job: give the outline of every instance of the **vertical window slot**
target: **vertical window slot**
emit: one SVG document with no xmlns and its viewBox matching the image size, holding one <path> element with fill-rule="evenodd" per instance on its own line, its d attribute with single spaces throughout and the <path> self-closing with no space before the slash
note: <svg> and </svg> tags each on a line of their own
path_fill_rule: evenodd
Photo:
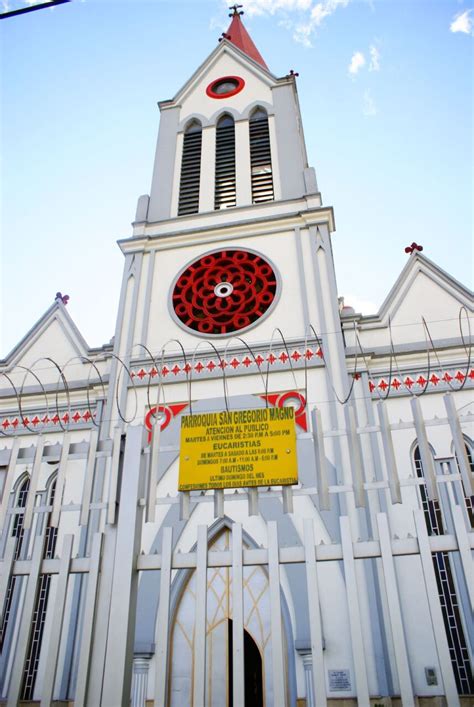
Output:
<svg viewBox="0 0 474 707">
<path fill-rule="evenodd" d="M 216 149 L 215 172 L 215 210 L 236 206 L 236 176 L 235 153 L 235 126 L 233 118 L 228 115 L 224 115 L 218 122 L 216 130 Z"/>
<path fill-rule="evenodd" d="M 261 109 L 257 109 L 251 117 L 249 123 L 250 145 L 251 175 L 252 203 L 258 203 L 272 201 L 274 197 L 270 139 L 268 117 L 266 113 Z"/>
<path fill-rule="evenodd" d="M 202 127 L 198 121 L 192 121 L 186 130 L 184 135 L 178 207 L 178 216 L 197 213 L 199 209 L 199 197 L 201 165 Z"/>
</svg>

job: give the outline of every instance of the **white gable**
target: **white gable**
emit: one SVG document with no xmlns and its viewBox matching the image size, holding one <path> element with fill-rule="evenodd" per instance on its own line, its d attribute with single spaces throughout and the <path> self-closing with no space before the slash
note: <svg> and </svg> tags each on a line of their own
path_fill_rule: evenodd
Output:
<svg viewBox="0 0 474 707">
<path fill-rule="evenodd" d="M 393 345 L 424 343 L 428 336 L 423 320 L 424 319 L 432 339 L 439 342 L 460 337 L 459 317 L 461 312 L 464 336 L 468 337 L 464 307 L 471 317 L 473 309 L 473 298 L 470 292 L 423 255 L 412 256 L 382 306 L 378 316 L 363 318 L 362 325 L 365 330 L 363 338 L 366 346 L 388 346 L 390 342 L 388 327 L 391 321 Z"/>
<path fill-rule="evenodd" d="M 83 366 L 78 357 L 86 357 L 88 353 L 88 347 L 69 316 L 62 305 L 56 304 L 41 318 L 8 357 L 7 362 L 7 369 L 15 379 L 15 383 L 21 385 L 26 372 L 21 367 L 30 368 L 39 375 L 43 384 L 57 383 L 59 374 L 58 370 L 51 361 L 39 359 L 49 358 L 56 362 L 61 369 L 68 361 L 72 361 L 67 372 L 67 378 L 82 378 L 82 370 Z M 33 376 L 28 375 L 25 385 L 34 385 L 36 381 Z"/>
<path fill-rule="evenodd" d="M 201 115 L 209 121 L 218 111 L 224 110 L 224 102 L 226 109 L 231 108 L 240 114 L 250 105 L 257 101 L 271 104 L 271 87 L 275 82 L 271 75 L 238 50 L 228 45 L 223 45 L 217 50 L 178 94 L 175 99 L 181 106 L 181 121 L 192 114 Z M 206 88 L 213 81 L 224 76 L 238 76 L 246 82 L 243 90 L 224 101 L 210 97 L 206 93 Z"/>
<path fill-rule="evenodd" d="M 430 275 L 419 269 L 400 299 L 398 306 L 392 314 L 392 322 L 397 325 L 406 324 L 412 322 L 414 317 L 424 316 L 427 321 L 437 322 L 449 318 L 458 313 L 459 309 L 464 303 L 462 299 L 456 296 L 454 291 L 442 285 Z"/>
</svg>

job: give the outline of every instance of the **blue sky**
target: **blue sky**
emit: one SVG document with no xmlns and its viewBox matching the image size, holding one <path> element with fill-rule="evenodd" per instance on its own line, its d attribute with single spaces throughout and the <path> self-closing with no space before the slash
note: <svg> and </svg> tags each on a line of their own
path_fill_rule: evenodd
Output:
<svg viewBox="0 0 474 707">
<path fill-rule="evenodd" d="M 129 236 L 138 196 L 149 191 L 159 116 L 157 101 L 172 97 L 214 47 L 220 34 L 228 26 L 227 4 L 217 0 L 195 2 L 152 0 L 74 0 L 67 4 L 6 19 L 0 23 L 2 77 L 1 96 L 2 319 L 0 333 L 0 356 L 6 355 L 50 305 L 57 290 L 70 295 L 68 309 L 91 347 L 109 341 L 114 332 L 123 259 L 115 240 Z M 404 247 L 414 241 L 423 244 L 425 254 L 465 284 L 472 286 L 473 4 L 454 0 L 251 0 L 245 3 L 244 22 L 270 69 L 279 77 L 292 69 L 299 72 L 298 87 L 310 164 L 315 166 L 324 203 L 334 205 L 337 230 L 333 238 L 339 294 L 367 315 L 380 305 L 406 261 Z"/>
</svg>

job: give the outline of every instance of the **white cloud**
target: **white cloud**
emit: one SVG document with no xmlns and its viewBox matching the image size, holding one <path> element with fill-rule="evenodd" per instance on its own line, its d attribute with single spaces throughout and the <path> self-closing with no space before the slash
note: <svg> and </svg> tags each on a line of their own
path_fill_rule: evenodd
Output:
<svg viewBox="0 0 474 707">
<path fill-rule="evenodd" d="M 373 302 L 369 300 L 362 298 L 357 295 L 352 294 L 344 295 L 344 305 L 347 306 L 353 307 L 356 313 L 370 314 L 378 312 L 378 306 Z"/>
<path fill-rule="evenodd" d="M 313 46 L 310 38 L 313 31 L 311 24 L 300 24 L 295 27 L 293 34 L 293 39 L 304 46 L 309 48 Z"/>
<path fill-rule="evenodd" d="M 363 114 L 366 116 L 375 116 L 377 113 L 377 108 L 374 100 L 368 88 L 364 93 L 363 106 Z"/>
<path fill-rule="evenodd" d="M 349 73 L 355 76 L 364 65 L 365 65 L 366 61 L 364 56 L 362 52 L 356 51 L 353 55 L 350 63 L 348 69 Z"/>
<path fill-rule="evenodd" d="M 269 14 L 273 15 L 281 11 L 307 11 L 311 6 L 313 0 L 246 0 L 244 11 L 250 16 L 257 15 Z"/>
<path fill-rule="evenodd" d="M 311 13 L 311 18 L 315 26 L 319 26 L 326 17 L 334 13 L 338 7 L 345 7 L 349 4 L 350 0 L 324 0 L 318 3 L 312 8 Z"/>
<path fill-rule="evenodd" d="M 313 34 L 326 18 L 333 14 L 340 7 L 347 7 L 352 0 L 324 0 L 314 3 L 314 0 L 246 0 L 245 11 L 249 16 L 275 15 L 279 14 L 283 16 L 282 26 L 293 31 L 293 37 L 295 41 L 308 47 L 312 46 L 311 38 Z"/>
<path fill-rule="evenodd" d="M 293 22 L 287 18 L 284 18 L 278 22 L 278 26 L 280 26 L 288 30 L 291 30 L 293 27 Z"/>
<path fill-rule="evenodd" d="M 227 17 L 225 19 L 221 17 L 211 17 L 209 24 L 209 30 L 213 31 L 217 30 L 224 33 L 227 28 L 229 23 Z"/>
<path fill-rule="evenodd" d="M 380 71 L 380 52 L 375 45 L 371 45 L 369 50 L 370 54 L 370 60 L 369 71 Z"/>
<path fill-rule="evenodd" d="M 450 31 L 454 33 L 459 32 L 474 36 L 473 25 L 473 20 L 471 16 L 472 10 L 470 9 L 456 15 L 451 23 L 450 27 Z"/>
</svg>

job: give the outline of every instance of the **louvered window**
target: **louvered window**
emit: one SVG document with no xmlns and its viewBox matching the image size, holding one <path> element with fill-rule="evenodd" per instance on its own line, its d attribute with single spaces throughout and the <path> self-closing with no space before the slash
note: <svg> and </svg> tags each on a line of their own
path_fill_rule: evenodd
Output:
<svg viewBox="0 0 474 707">
<path fill-rule="evenodd" d="M 224 115 L 218 122 L 216 130 L 216 152 L 215 175 L 215 210 L 236 206 L 236 177 L 235 154 L 235 126 L 233 118 L 228 115 Z"/>
<path fill-rule="evenodd" d="M 201 124 L 197 121 L 193 121 L 188 127 L 184 135 L 178 209 L 178 216 L 188 214 L 197 213 L 199 209 L 199 196 L 201 161 L 202 131 Z"/>
<path fill-rule="evenodd" d="M 267 114 L 261 109 L 257 109 L 253 114 L 249 121 L 250 140 L 251 176 L 252 200 L 253 203 L 272 201 L 274 197 L 270 141 L 268 118 Z"/>
</svg>

